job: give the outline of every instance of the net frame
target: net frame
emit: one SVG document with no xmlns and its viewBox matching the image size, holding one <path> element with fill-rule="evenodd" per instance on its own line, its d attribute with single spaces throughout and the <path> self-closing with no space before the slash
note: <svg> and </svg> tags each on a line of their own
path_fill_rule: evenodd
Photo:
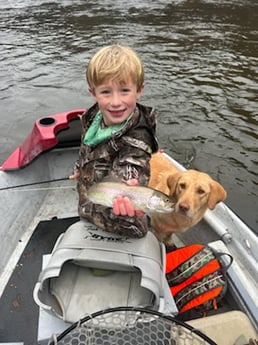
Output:
<svg viewBox="0 0 258 345">
<path fill-rule="evenodd" d="M 171 327 L 177 326 L 182 331 L 182 330 L 193 336 L 193 340 L 189 342 L 189 336 L 188 341 L 178 342 L 172 339 L 172 336 L 170 342 L 166 341 L 163 343 L 162 341 L 154 342 L 154 344 L 168 344 L 175 345 L 179 344 L 196 345 L 201 344 L 218 345 L 200 330 L 195 328 L 188 324 L 182 321 L 178 320 L 173 316 L 156 311 L 141 307 L 129 307 L 121 307 L 109 308 L 95 312 L 86 316 L 82 319 L 75 323 L 74 323 L 59 335 L 53 335 L 48 345 L 58 345 L 60 341 L 61 341 L 73 331 L 82 327 L 87 330 L 87 323 L 89 323 L 89 331 L 86 336 L 90 336 L 93 332 L 92 327 L 92 322 L 97 321 L 98 324 L 98 318 L 105 317 L 111 315 L 115 313 L 126 312 L 138 313 L 137 319 L 142 315 L 148 315 L 150 318 L 148 321 L 150 324 L 152 318 L 156 320 L 161 320 L 165 322 L 171 323 Z M 90 344 L 99 344 L 99 342 L 90 342 Z M 112 327 L 115 327 L 118 331 L 117 325 L 113 324 Z M 123 344 L 123 341 L 119 340 L 118 344 Z M 86 342 L 78 342 L 78 344 L 86 344 Z M 103 342 L 103 344 L 112 344 L 107 342 Z M 71 341 L 70 345 L 76 343 Z M 63 344 L 70 344 L 68 342 L 62 343 Z M 129 342 L 125 343 L 128 344 L 132 344 Z M 129 320 L 125 321 L 128 323 Z"/>
</svg>

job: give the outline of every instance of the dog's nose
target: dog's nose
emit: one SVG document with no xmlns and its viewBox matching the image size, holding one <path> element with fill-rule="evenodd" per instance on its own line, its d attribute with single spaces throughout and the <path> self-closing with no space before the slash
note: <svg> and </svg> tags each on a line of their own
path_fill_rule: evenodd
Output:
<svg viewBox="0 0 258 345">
<path fill-rule="evenodd" d="M 179 209 L 184 212 L 187 212 L 190 208 L 188 204 L 186 203 L 180 203 L 179 205 Z"/>
</svg>

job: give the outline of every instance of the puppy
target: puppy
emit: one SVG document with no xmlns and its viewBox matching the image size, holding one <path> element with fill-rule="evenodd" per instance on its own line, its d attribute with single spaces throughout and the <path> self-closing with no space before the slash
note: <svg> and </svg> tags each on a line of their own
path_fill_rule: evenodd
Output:
<svg viewBox="0 0 258 345">
<path fill-rule="evenodd" d="M 168 214 L 152 214 L 151 221 L 154 232 L 159 240 L 167 244 L 172 244 L 171 234 L 177 232 L 182 232 L 197 224 L 203 217 L 207 209 L 214 209 L 217 203 L 224 200 L 227 194 L 223 187 L 217 182 L 211 178 L 208 174 L 194 170 L 180 171 L 161 153 L 153 154 L 150 162 L 151 172 L 149 187 L 156 189 L 170 196 L 175 202 L 175 210 Z"/>
</svg>

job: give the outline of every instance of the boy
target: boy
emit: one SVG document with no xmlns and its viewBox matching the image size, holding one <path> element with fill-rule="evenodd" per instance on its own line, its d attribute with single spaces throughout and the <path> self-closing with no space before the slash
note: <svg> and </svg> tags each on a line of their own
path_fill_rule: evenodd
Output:
<svg viewBox="0 0 258 345">
<path fill-rule="evenodd" d="M 148 229 L 147 216 L 139 210 L 135 210 L 131 202 L 127 197 L 119 196 L 113 202 L 113 209 L 91 203 L 87 198 L 87 189 L 93 184 L 99 182 L 106 177 L 114 178 L 131 185 L 136 184 L 147 186 L 150 175 L 149 161 L 152 153 L 158 150 L 158 146 L 155 135 L 156 120 L 154 110 L 137 103 L 142 93 L 144 85 L 144 72 L 142 63 L 136 53 L 128 47 L 117 45 L 111 45 L 100 49 L 91 59 L 87 67 L 86 76 L 90 92 L 96 103 L 82 115 L 82 138 L 78 161 L 75 170 L 75 176 L 78 181 L 79 203 L 79 215 L 103 229 L 107 231 L 130 237 L 143 237 Z"/>
</svg>

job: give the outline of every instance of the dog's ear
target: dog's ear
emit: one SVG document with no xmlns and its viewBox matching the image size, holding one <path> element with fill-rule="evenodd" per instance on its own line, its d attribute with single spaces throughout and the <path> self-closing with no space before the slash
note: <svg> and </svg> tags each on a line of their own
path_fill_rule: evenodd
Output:
<svg viewBox="0 0 258 345">
<path fill-rule="evenodd" d="M 179 179 L 182 174 L 182 172 L 176 172 L 176 173 L 169 175 L 167 179 L 167 183 L 169 190 L 169 195 L 172 196 L 174 195 L 176 189 L 177 183 Z"/>
<path fill-rule="evenodd" d="M 208 208 L 212 210 L 213 209 L 214 209 L 217 204 L 225 199 L 227 195 L 227 193 L 223 187 L 217 182 L 213 180 L 212 180 L 210 185 L 211 187 L 211 189 L 208 201 Z"/>
</svg>

